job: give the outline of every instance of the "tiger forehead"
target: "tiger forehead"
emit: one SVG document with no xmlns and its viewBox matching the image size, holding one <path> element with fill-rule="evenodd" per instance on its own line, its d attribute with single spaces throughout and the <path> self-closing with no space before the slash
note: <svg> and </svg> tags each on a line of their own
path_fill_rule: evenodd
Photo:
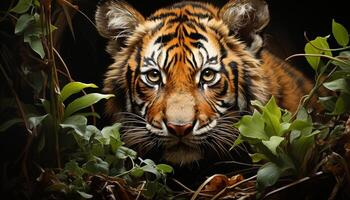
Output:
<svg viewBox="0 0 350 200">
<path fill-rule="evenodd" d="M 184 1 L 186 2 L 181 2 L 173 5 L 169 7 L 163 8 L 158 10 L 147 19 L 150 20 L 155 20 L 159 19 L 172 20 L 180 20 L 184 18 L 190 18 L 188 19 L 198 20 L 206 18 L 209 19 L 216 17 L 217 17 L 218 9 L 210 4 L 206 3 L 198 2 L 192 2 Z"/>
<path fill-rule="evenodd" d="M 188 66 L 193 70 L 202 68 L 206 63 L 213 62 L 217 62 L 219 46 L 218 43 L 218 39 L 215 33 L 211 28 L 205 26 L 214 18 L 218 20 L 217 14 L 219 10 L 211 5 L 206 3 L 196 2 L 190 2 L 182 2 L 166 8 L 161 9 L 157 11 L 147 19 L 150 22 L 158 24 L 150 31 L 148 36 L 143 38 L 143 54 L 145 57 L 143 58 L 144 64 L 142 71 L 146 70 L 147 66 L 157 66 L 166 70 L 166 71 L 173 67 L 175 63 L 182 63 Z"/>
</svg>

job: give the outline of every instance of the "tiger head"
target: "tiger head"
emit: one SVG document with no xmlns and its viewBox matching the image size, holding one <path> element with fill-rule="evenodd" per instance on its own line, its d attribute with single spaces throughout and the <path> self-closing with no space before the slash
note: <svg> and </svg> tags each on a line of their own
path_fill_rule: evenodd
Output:
<svg viewBox="0 0 350 200">
<path fill-rule="evenodd" d="M 262 39 L 258 33 L 265 27 L 269 20 L 269 16 L 266 3 L 261 0 L 237 0 L 229 2 L 220 9 L 206 3 L 196 2 L 181 2 L 159 10 L 150 16 L 146 18 L 124 1 L 105 1 L 98 6 L 96 13 L 96 22 L 99 33 L 109 39 L 107 50 L 114 59 L 114 63 L 109 67 L 104 83 L 104 92 L 116 94 L 116 98 L 107 102 L 107 111 L 123 124 L 123 139 L 127 146 L 135 147 L 142 154 L 152 149 L 158 149 L 163 159 L 175 164 L 190 164 L 206 157 L 208 151 L 224 154 L 237 137 L 233 124 L 241 112 L 250 110 L 249 100 L 256 99 L 266 102 L 267 96 L 266 89 L 259 66 L 259 61 L 256 57 L 262 46 Z"/>
</svg>

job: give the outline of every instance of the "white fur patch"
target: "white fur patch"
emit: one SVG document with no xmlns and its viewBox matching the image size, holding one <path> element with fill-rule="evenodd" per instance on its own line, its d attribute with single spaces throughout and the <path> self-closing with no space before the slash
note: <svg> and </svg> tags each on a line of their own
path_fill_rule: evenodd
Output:
<svg viewBox="0 0 350 200">
<path fill-rule="evenodd" d="M 244 26 L 249 22 L 251 21 L 249 13 L 255 10 L 251 4 L 247 3 L 246 4 L 242 4 L 238 6 L 233 6 L 227 10 L 224 14 L 223 18 L 225 19 L 229 19 L 232 23 L 232 27 L 235 29 L 238 29 Z"/>
<path fill-rule="evenodd" d="M 199 121 L 197 121 L 193 129 L 193 135 L 201 135 L 209 131 L 214 128 L 217 124 L 217 120 L 214 120 L 207 125 L 199 129 L 198 130 L 199 126 Z"/>
</svg>

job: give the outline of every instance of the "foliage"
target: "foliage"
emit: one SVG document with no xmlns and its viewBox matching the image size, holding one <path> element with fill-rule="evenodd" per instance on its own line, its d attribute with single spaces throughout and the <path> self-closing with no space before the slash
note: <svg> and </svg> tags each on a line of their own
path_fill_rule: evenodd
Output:
<svg viewBox="0 0 350 200">
<path fill-rule="evenodd" d="M 34 194 L 35 199 L 47 198 L 80 199 L 101 198 L 105 195 L 109 196 L 118 195 L 122 191 L 127 197 L 132 199 L 140 196 L 147 198 L 165 197 L 171 193 L 166 184 L 166 175 L 173 172 L 172 166 L 164 164 L 157 164 L 149 159 L 143 160 L 137 156 L 136 152 L 124 146 L 119 132 L 120 124 L 114 124 L 100 129 L 90 122 L 101 116 L 91 107 L 100 101 L 114 97 L 114 95 L 95 92 L 86 93 L 86 91 L 96 91 L 98 87 L 94 84 L 89 84 L 72 81 L 67 65 L 58 70 L 59 64 L 56 58 L 61 58 L 53 43 L 53 31 L 57 28 L 51 24 L 51 7 L 56 3 L 63 7 L 63 12 L 67 20 L 71 20 L 66 11 L 66 6 L 75 7 L 67 1 L 56 1 L 20 0 L 8 12 L 10 17 L 15 19 L 14 34 L 23 41 L 22 45 L 28 56 L 21 64 L 19 76 L 23 76 L 27 79 L 30 75 L 34 81 L 28 81 L 33 91 L 33 103 L 24 103 L 14 88 L 15 76 L 10 75 L 12 65 L 1 65 L 1 71 L 6 79 L 21 115 L 10 119 L 0 125 L 0 131 L 5 131 L 15 125 L 22 124 L 28 130 L 27 142 L 23 150 L 22 165 L 22 173 L 27 182 L 27 188 L 41 188 Z M 41 173 L 30 173 L 26 168 L 33 168 L 32 164 L 41 169 Z M 35 158 L 35 160 L 28 162 L 28 156 Z M 63 88 L 59 87 L 62 82 L 67 83 Z M 54 158 L 47 162 L 44 157 Z M 34 191 L 26 191 L 29 196 Z M 61 73 L 63 68 L 66 73 Z M 67 24 L 71 27 L 71 21 Z"/>
<path fill-rule="evenodd" d="M 240 134 L 234 145 L 236 146 L 246 141 L 251 147 L 254 153 L 250 155 L 253 162 L 264 162 L 263 166 L 258 170 L 257 174 L 256 187 L 260 195 L 268 187 L 275 185 L 281 177 L 291 177 L 295 179 L 310 176 L 316 172 L 329 161 L 329 157 L 334 154 L 338 155 L 333 149 L 334 143 L 344 136 L 345 122 L 349 114 L 350 108 L 350 56 L 348 49 L 349 35 L 346 29 L 340 24 L 333 20 L 332 25 L 332 32 L 336 42 L 342 47 L 338 49 L 330 49 L 328 42 L 330 36 L 324 37 L 317 37 L 313 40 L 309 41 L 305 46 L 305 54 L 300 54 L 306 57 L 307 61 L 315 71 L 316 77 L 316 82 L 314 87 L 308 95 L 302 100 L 298 110 L 293 116 L 288 110 L 283 110 L 277 106 L 273 96 L 265 106 L 256 100 L 250 103 L 256 108 L 252 116 L 248 115 L 242 117 L 239 122 L 234 125 L 238 128 Z M 321 94 L 331 94 L 331 96 L 319 97 L 319 103 L 321 103 L 326 111 L 325 119 L 320 123 L 312 119 L 313 114 L 309 112 L 307 108 L 311 100 L 318 91 Z M 344 158 L 339 155 L 341 163 L 346 163 Z M 327 88 L 331 92 L 325 92 Z M 343 166 L 343 171 L 347 167 Z M 320 87 L 324 86 L 326 89 Z"/>
</svg>

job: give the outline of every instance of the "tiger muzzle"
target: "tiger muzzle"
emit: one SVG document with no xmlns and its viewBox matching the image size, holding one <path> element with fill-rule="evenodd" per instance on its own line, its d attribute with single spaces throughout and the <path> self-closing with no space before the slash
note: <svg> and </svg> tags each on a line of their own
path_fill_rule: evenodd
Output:
<svg viewBox="0 0 350 200">
<path fill-rule="evenodd" d="M 195 101 L 192 95 L 185 93 L 176 93 L 178 94 L 170 95 L 170 96 L 167 102 L 166 111 L 165 110 L 166 116 L 165 114 L 166 120 L 166 125 L 169 132 L 169 133 L 178 137 L 183 137 L 191 133 L 192 132 L 195 119 Z"/>
</svg>

